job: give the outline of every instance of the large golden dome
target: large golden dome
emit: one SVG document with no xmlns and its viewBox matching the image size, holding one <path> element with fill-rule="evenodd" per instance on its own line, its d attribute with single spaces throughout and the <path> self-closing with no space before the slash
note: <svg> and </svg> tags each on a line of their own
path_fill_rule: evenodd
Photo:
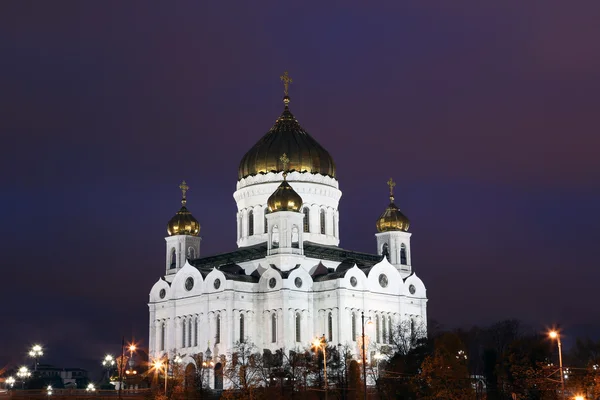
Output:
<svg viewBox="0 0 600 400">
<path fill-rule="evenodd" d="M 189 188 L 184 180 L 180 186 L 179 186 L 183 193 L 182 200 L 182 206 L 178 212 L 172 217 L 167 226 L 167 231 L 169 236 L 178 235 L 185 235 L 198 236 L 200 231 L 200 224 L 193 216 L 186 207 L 186 192 Z"/>
<path fill-rule="evenodd" d="M 393 188 L 396 185 L 391 178 L 388 182 L 390 189 L 390 203 L 386 209 L 377 220 L 376 227 L 378 232 L 395 231 L 408 231 L 410 223 L 409 219 L 404 215 L 394 203 Z"/>
<path fill-rule="evenodd" d="M 334 161 L 326 150 L 302 128 L 289 109 L 289 96 L 284 96 L 285 109 L 274 125 L 244 156 L 240 162 L 238 175 L 239 179 L 258 174 L 283 171 L 283 165 L 279 159 L 282 153 L 286 153 L 290 160 L 288 171 L 308 172 L 325 175 L 335 178 L 336 174 Z"/>
</svg>

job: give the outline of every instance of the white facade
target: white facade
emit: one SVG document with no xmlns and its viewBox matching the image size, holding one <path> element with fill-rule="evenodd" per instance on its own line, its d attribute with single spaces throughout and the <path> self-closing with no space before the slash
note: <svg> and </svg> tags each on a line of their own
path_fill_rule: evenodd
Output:
<svg viewBox="0 0 600 400">
<path fill-rule="evenodd" d="M 266 212 L 268 198 L 277 188 L 283 179 L 281 171 L 255 175 L 239 179 L 234 196 L 237 206 L 237 250 L 221 255 L 201 257 L 199 236 L 179 235 L 167 237 L 165 274 L 151 288 L 149 302 L 149 352 L 151 357 L 181 355 L 186 363 L 193 363 L 192 355 L 210 350 L 213 356 L 230 354 L 237 341 L 251 341 L 258 349 L 285 350 L 305 349 L 317 337 L 324 335 L 330 344 L 350 345 L 360 355 L 361 313 L 375 323 L 368 325 L 365 332 L 369 339 L 368 355 L 388 343 L 390 329 L 408 320 L 412 326 L 426 327 L 426 290 L 423 283 L 412 270 L 412 254 L 410 250 L 410 233 L 402 231 L 377 232 L 373 255 L 338 248 L 340 238 L 338 205 L 342 194 L 334 177 L 312 173 L 291 171 L 286 180 L 302 198 L 303 206 L 301 212 L 289 211 Z"/>
</svg>

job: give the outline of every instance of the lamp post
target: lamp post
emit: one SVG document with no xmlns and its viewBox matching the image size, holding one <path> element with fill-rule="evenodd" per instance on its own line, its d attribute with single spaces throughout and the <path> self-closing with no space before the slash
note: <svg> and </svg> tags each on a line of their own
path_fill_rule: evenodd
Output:
<svg viewBox="0 0 600 400">
<path fill-rule="evenodd" d="M 9 389 L 12 389 L 16 380 L 13 376 L 11 376 L 7 378 L 5 382 L 9 387 Z"/>
<path fill-rule="evenodd" d="M 20 367 L 17 373 L 17 376 L 21 379 L 22 383 L 22 389 L 24 389 L 24 383 L 27 378 L 31 377 L 31 373 L 27 367 L 25 366 L 21 366 L 23 367 Z"/>
<path fill-rule="evenodd" d="M 321 338 L 318 338 L 313 341 L 313 346 L 317 349 L 321 348 L 323 352 L 324 361 L 323 359 L 324 369 L 324 376 L 325 396 L 326 400 L 328 396 L 328 383 L 327 379 L 326 348 L 326 339 L 324 333 Z M 318 354 L 318 350 L 317 350 L 317 354 Z"/>
<path fill-rule="evenodd" d="M 366 400 L 367 398 L 367 392 L 366 371 L 366 360 L 365 339 L 365 319 L 364 312 L 361 312 L 362 332 L 362 353 L 363 379 L 363 383 L 364 399 Z"/>
<path fill-rule="evenodd" d="M 110 372 L 111 368 L 115 365 L 115 361 L 113 356 L 109 354 L 107 355 L 106 355 L 102 362 L 103 367 L 106 368 L 107 372 L 107 379 L 110 383 Z"/>
<path fill-rule="evenodd" d="M 167 393 L 167 382 L 168 362 L 168 357 L 167 359 L 166 357 L 164 362 L 160 360 L 155 360 L 153 366 L 156 372 L 161 371 L 159 370 L 164 369 L 164 378 L 165 382 L 164 387 L 164 394 L 166 397 Z"/>
<path fill-rule="evenodd" d="M 40 345 L 36 344 L 35 346 L 34 344 L 28 354 L 29 354 L 30 357 L 34 358 L 34 371 L 37 371 L 37 367 L 39 356 L 40 358 L 43 354 L 43 349 Z"/>
<path fill-rule="evenodd" d="M 557 340 L 559 356 L 559 361 L 560 379 L 562 391 L 562 398 L 565 399 L 565 387 L 563 370 L 562 355 L 562 348 L 559 331 L 553 330 L 549 332 L 549 336 L 551 339 L 555 339 Z"/>
</svg>

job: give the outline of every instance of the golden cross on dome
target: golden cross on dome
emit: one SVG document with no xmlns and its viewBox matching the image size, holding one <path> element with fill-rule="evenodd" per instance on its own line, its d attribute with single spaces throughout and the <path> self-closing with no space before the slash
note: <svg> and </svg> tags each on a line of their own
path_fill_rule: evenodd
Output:
<svg viewBox="0 0 600 400">
<path fill-rule="evenodd" d="M 285 172 L 287 172 L 287 169 L 290 161 L 286 153 L 282 153 L 284 154 L 280 157 L 280 161 L 282 162 L 283 166 L 284 173 Z"/>
<path fill-rule="evenodd" d="M 396 184 L 391 177 L 390 178 L 387 182 L 388 187 L 389 185 L 390 191 L 390 197 L 393 197 L 393 191 Z"/>
<path fill-rule="evenodd" d="M 189 187 L 186 183 L 184 179 L 179 186 L 182 192 L 182 204 L 185 204 L 186 200 L 186 193 L 189 189 Z"/>
<path fill-rule="evenodd" d="M 284 85 L 284 95 L 287 96 L 288 96 L 288 92 L 289 84 L 293 82 L 292 78 L 290 78 L 287 71 L 286 70 L 282 76 L 280 76 L 281 81 L 283 81 Z"/>
</svg>

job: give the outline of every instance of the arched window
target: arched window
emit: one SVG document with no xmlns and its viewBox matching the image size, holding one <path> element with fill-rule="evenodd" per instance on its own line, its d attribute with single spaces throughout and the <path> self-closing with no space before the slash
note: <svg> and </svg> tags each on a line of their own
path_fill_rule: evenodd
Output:
<svg viewBox="0 0 600 400">
<path fill-rule="evenodd" d="M 292 229 L 292 248 L 299 248 L 299 231 L 297 226 L 293 226 Z"/>
<path fill-rule="evenodd" d="M 242 235 L 242 213 L 240 212 L 237 219 L 238 227 L 238 239 L 241 239 Z"/>
<path fill-rule="evenodd" d="M 248 213 L 248 235 L 250 236 L 254 235 L 254 219 L 253 210 L 250 210 Z"/>
<path fill-rule="evenodd" d="M 191 260 L 195 259 L 195 249 L 193 247 L 189 247 L 188 250 L 188 255 L 187 257 L 190 261 Z"/>
<path fill-rule="evenodd" d="M 244 331 L 244 316 L 242 313 L 240 316 L 239 326 L 240 328 L 240 334 L 239 341 L 240 343 L 244 343 L 245 332 Z"/>
<path fill-rule="evenodd" d="M 295 318 L 295 341 L 297 342 L 301 342 L 301 317 L 300 313 L 296 313 Z"/>
<path fill-rule="evenodd" d="M 330 311 L 328 314 L 328 339 L 329 341 L 333 341 L 333 321 L 332 314 Z"/>
<path fill-rule="evenodd" d="M 192 341 L 193 335 L 192 337 L 193 329 L 193 323 L 192 318 L 189 318 L 188 321 L 188 347 L 192 347 Z"/>
<path fill-rule="evenodd" d="M 198 346 L 198 319 L 196 316 L 195 320 L 194 337 L 194 346 Z"/>
<path fill-rule="evenodd" d="M 325 214 L 325 210 L 321 208 L 320 213 L 320 226 L 321 234 L 325 234 L 326 222 Z"/>
<path fill-rule="evenodd" d="M 386 318 L 384 315 L 382 318 L 382 343 L 386 343 L 387 341 L 387 329 Z"/>
<path fill-rule="evenodd" d="M 182 342 L 182 347 L 186 347 L 186 327 L 187 329 L 185 318 L 182 322 Z"/>
<path fill-rule="evenodd" d="M 274 225 L 272 229 L 271 239 L 272 241 L 272 248 L 278 248 L 279 246 L 279 236 L 278 229 L 277 225 Z"/>
<path fill-rule="evenodd" d="M 337 231 L 337 218 L 334 212 L 333 219 L 333 235 L 334 237 L 338 235 L 336 233 Z"/>
<path fill-rule="evenodd" d="M 310 211 L 308 207 L 305 206 L 303 210 L 304 217 L 303 222 L 303 231 L 305 232 L 309 232 L 310 223 L 309 220 L 309 215 Z"/>
<path fill-rule="evenodd" d="M 382 249 L 382 255 L 385 256 L 388 262 L 390 261 L 389 247 L 388 243 L 384 243 Z"/>
<path fill-rule="evenodd" d="M 275 343 L 277 340 L 277 320 L 276 315 L 274 312 L 271 317 L 271 329 L 272 343 Z"/>
<path fill-rule="evenodd" d="M 392 336 L 394 332 L 394 329 L 392 323 L 391 316 L 388 316 L 388 327 L 389 331 L 388 338 L 388 344 L 391 344 L 392 342 Z"/>
<path fill-rule="evenodd" d="M 170 268 L 176 268 L 176 249 L 174 248 L 171 249 L 170 264 Z"/>
<path fill-rule="evenodd" d="M 404 243 L 402 243 L 401 246 L 400 257 L 402 266 L 403 265 L 407 265 L 407 256 L 406 247 Z"/>
<path fill-rule="evenodd" d="M 356 314 L 354 313 L 352 313 L 351 320 L 351 324 L 352 334 L 351 332 L 352 341 L 356 341 Z"/>
<path fill-rule="evenodd" d="M 377 315 L 375 319 L 376 327 L 376 331 L 375 342 L 379 342 L 380 340 L 380 319 L 378 315 Z"/>
<path fill-rule="evenodd" d="M 264 209 L 264 232 L 265 234 L 268 233 L 268 222 L 266 216 L 268 213 L 268 209 L 266 206 Z"/>
<path fill-rule="evenodd" d="M 164 351 L 165 347 L 166 331 L 166 329 L 165 322 L 162 322 L 161 324 L 160 331 L 161 329 L 160 336 L 160 350 L 163 351 Z"/>
<path fill-rule="evenodd" d="M 218 344 L 220 343 L 221 335 L 221 320 L 220 315 L 217 315 L 216 320 L 216 328 L 215 343 Z"/>
</svg>

